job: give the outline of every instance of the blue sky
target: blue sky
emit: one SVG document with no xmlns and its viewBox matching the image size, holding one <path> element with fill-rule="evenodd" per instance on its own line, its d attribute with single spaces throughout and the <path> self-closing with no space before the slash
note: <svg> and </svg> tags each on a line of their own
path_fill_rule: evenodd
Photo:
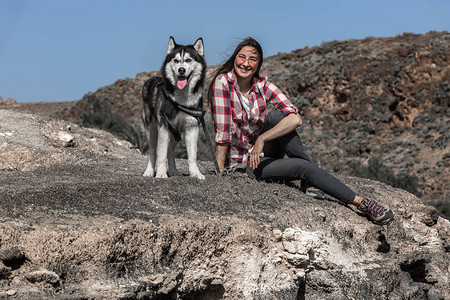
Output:
<svg viewBox="0 0 450 300">
<path fill-rule="evenodd" d="M 274 0 L 247 1 L 229 0 L 216 1 L 208 0 L 109 1 L 91 0 L 66 1 L 62 0 L 0 0 L 0 97 L 13 98 L 20 102 L 68 101 L 81 99 L 84 94 L 110 84 L 120 78 L 133 77 L 139 72 L 159 70 L 167 48 L 169 36 L 173 35 L 179 44 L 191 44 L 199 37 L 204 39 L 206 60 L 209 65 L 221 64 L 241 39 L 251 35 L 262 44 L 266 56 L 310 46 L 320 45 L 320 42 L 353 38 L 360 39 L 368 36 L 383 37 L 394 36 L 405 32 L 425 33 L 431 30 L 450 31 L 450 0 Z"/>
</svg>

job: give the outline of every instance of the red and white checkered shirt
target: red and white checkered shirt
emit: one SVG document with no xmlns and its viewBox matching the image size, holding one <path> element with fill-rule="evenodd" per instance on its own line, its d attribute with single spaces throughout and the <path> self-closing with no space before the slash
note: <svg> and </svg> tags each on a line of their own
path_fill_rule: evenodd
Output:
<svg viewBox="0 0 450 300">
<path fill-rule="evenodd" d="M 298 113 L 298 110 L 274 84 L 268 81 L 266 77 L 254 78 L 249 94 L 248 99 L 250 103 L 250 115 L 248 115 L 241 103 L 242 94 L 237 83 L 236 75 L 234 69 L 226 74 L 219 75 L 215 80 L 212 92 L 212 111 L 214 119 L 214 126 L 216 134 L 215 139 L 216 143 L 230 143 L 225 163 L 225 167 L 237 164 L 246 164 L 248 158 L 249 150 L 252 149 L 257 138 L 261 132 L 266 114 L 266 105 L 269 101 L 286 116 L 292 113 Z"/>
</svg>

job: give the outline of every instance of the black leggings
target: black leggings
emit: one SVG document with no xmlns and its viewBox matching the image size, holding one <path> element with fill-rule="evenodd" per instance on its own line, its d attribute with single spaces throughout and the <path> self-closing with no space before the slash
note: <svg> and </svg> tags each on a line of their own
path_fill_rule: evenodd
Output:
<svg viewBox="0 0 450 300">
<path fill-rule="evenodd" d="M 299 136 L 295 130 L 284 136 L 274 140 L 266 142 L 263 149 L 264 154 L 258 167 L 254 170 L 254 174 L 257 179 L 267 181 L 287 182 L 297 180 L 301 180 L 308 185 L 319 189 L 342 202 L 349 204 L 353 201 L 356 195 L 351 189 L 336 178 L 317 166 L 306 152 Z M 267 115 L 262 131 L 266 131 L 273 127 L 285 117 L 279 110 L 274 110 Z M 289 158 L 284 158 L 285 154 Z"/>
</svg>

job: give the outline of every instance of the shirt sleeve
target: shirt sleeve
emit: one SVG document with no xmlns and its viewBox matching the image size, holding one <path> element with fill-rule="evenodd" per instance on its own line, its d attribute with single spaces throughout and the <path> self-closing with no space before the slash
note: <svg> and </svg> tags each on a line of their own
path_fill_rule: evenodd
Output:
<svg viewBox="0 0 450 300">
<path fill-rule="evenodd" d="M 276 106 L 277 110 L 278 109 L 286 116 L 292 113 L 299 113 L 299 112 L 298 108 L 293 105 L 290 101 L 281 91 L 277 86 L 272 83 L 268 81 L 266 81 L 263 88 L 263 92 L 267 99 Z"/>
<path fill-rule="evenodd" d="M 216 143 L 231 143 L 231 110 L 229 89 L 227 87 L 228 83 L 222 74 L 215 79 L 211 97 L 212 107 L 212 112 L 214 120 L 214 128 L 216 133 L 215 138 Z"/>
</svg>

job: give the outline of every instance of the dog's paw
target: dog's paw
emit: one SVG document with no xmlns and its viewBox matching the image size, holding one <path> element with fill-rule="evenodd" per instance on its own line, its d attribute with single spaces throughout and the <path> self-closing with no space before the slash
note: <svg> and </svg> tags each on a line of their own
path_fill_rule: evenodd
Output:
<svg viewBox="0 0 450 300">
<path fill-rule="evenodd" d="M 195 174 L 191 174 L 190 176 L 198 179 L 203 180 L 205 179 L 205 176 L 203 174 L 199 173 L 193 173 Z"/>
<path fill-rule="evenodd" d="M 152 171 L 150 171 L 146 170 L 142 175 L 142 176 L 147 177 L 153 177 L 154 175 L 153 169 Z"/>
<path fill-rule="evenodd" d="M 182 173 L 178 171 L 172 172 L 169 171 L 168 174 L 169 177 L 178 176 L 182 176 Z"/>
<path fill-rule="evenodd" d="M 158 178 L 168 178 L 168 176 L 166 172 L 162 173 L 157 173 L 155 177 Z"/>
</svg>

